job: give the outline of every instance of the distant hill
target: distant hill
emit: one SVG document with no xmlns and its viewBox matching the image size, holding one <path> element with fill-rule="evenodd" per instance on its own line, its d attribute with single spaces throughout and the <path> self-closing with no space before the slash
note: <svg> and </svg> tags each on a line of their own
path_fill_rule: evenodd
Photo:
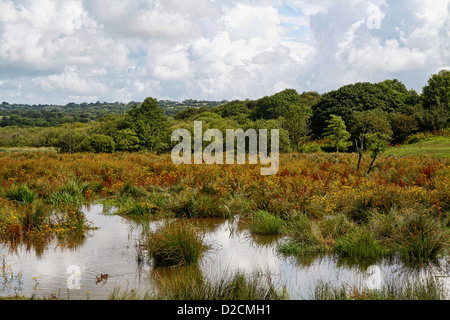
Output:
<svg viewBox="0 0 450 320">
<path fill-rule="evenodd" d="M 0 127 L 18 126 L 23 127 L 44 127 L 55 126 L 67 123 L 73 123 L 78 122 L 85 123 L 98 120 L 106 115 L 113 114 L 125 114 L 133 105 L 139 103 L 133 101 L 128 103 L 112 102 L 98 102 L 92 103 L 82 103 L 78 104 L 72 102 L 65 105 L 39 104 L 11 104 L 3 101 L 0 105 Z M 201 101 L 189 99 L 182 102 L 166 100 L 160 100 L 158 103 L 167 116 L 173 116 L 184 110 L 195 107 L 196 108 L 205 107 L 212 108 L 220 105 L 226 103 L 226 101 Z"/>
</svg>

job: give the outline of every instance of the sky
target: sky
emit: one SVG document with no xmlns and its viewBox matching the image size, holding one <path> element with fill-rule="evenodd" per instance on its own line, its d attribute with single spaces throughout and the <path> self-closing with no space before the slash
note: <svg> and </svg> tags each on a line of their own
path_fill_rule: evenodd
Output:
<svg viewBox="0 0 450 320">
<path fill-rule="evenodd" d="M 288 89 L 325 93 L 356 82 L 379 82 L 388 79 L 398 79 L 408 88 L 420 92 L 431 75 L 450 67 L 450 0 L 133 0 L 0 0 L 0 102 L 39 104 L 59 104 L 103 101 L 110 102 L 142 101 L 147 97 L 180 101 L 185 99 L 214 100 L 256 99 Z"/>
</svg>

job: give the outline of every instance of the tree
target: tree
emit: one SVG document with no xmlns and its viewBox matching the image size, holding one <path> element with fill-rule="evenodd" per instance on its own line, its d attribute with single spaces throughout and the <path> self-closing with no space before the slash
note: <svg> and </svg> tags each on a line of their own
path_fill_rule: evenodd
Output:
<svg viewBox="0 0 450 320">
<path fill-rule="evenodd" d="M 423 89 L 423 104 L 425 108 L 430 108 L 434 106 L 438 106 L 444 109 L 450 109 L 450 70 L 441 70 L 438 74 L 432 75 L 427 84 Z"/>
<path fill-rule="evenodd" d="M 345 123 L 341 117 L 335 115 L 331 115 L 331 118 L 325 122 L 329 125 L 325 128 L 324 138 L 331 140 L 332 144 L 336 149 L 338 153 L 342 150 L 345 151 L 352 143 L 348 141 L 350 137 L 350 133 L 346 129 Z"/>
<path fill-rule="evenodd" d="M 168 132 L 168 121 L 163 111 L 159 106 L 157 100 L 149 97 L 139 106 L 137 105 L 132 106 L 127 115 L 125 121 L 132 130 L 137 133 L 139 139 L 142 146 L 147 149 L 154 152 L 161 152 L 168 148 L 170 139 L 170 136 Z"/>
<path fill-rule="evenodd" d="M 379 109 L 374 109 L 366 111 L 360 112 L 355 112 L 352 117 L 349 125 L 352 139 L 355 143 L 355 148 L 359 155 L 357 170 L 359 172 L 365 149 L 366 148 L 372 152 L 373 160 L 371 165 L 372 167 L 379 153 L 383 151 L 384 145 L 383 140 L 387 146 L 387 141 L 391 139 L 393 133 L 390 122 L 387 119 L 389 114 Z"/>
<path fill-rule="evenodd" d="M 370 110 L 359 112 L 358 111 L 353 113 L 349 121 L 349 130 L 353 139 L 357 138 L 361 135 L 378 132 L 387 134 L 391 136 L 393 134 L 390 122 L 389 123 L 388 118 L 389 114 L 379 109 Z"/>
<path fill-rule="evenodd" d="M 301 142 L 306 142 L 309 138 L 310 131 L 309 126 L 310 110 L 300 106 L 292 105 L 284 116 L 283 119 L 283 128 L 288 131 L 290 140 L 292 144 L 297 150 L 300 146 Z"/>
<path fill-rule="evenodd" d="M 61 153 L 75 153 L 79 144 L 88 136 L 86 129 L 78 124 L 72 125 L 65 125 L 60 128 L 57 138 L 54 140 L 55 146 Z"/>
<path fill-rule="evenodd" d="M 110 153 L 114 152 L 115 148 L 115 143 L 112 137 L 100 134 L 94 134 L 83 140 L 77 147 L 77 150 L 84 152 L 106 153 Z"/>
<path fill-rule="evenodd" d="M 376 165 L 375 164 L 378 155 L 385 151 L 387 147 L 390 140 L 390 135 L 383 133 L 378 132 L 374 133 L 366 134 L 365 137 L 367 148 L 371 153 L 372 160 L 367 173 L 368 174 L 375 168 L 380 166 L 385 163 L 390 156 L 386 157 L 385 161 Z"/>
<path fill-rule="evenodd" d="M 115 134 L 114 138 L 116 150 L 124 152 L 126 151 L 130 152 L 137 151 L 140 147 L 140 141 L 138 136 L 136 132 L 135 132 L 131 129 L 127 128 L 119 131 Z"/>
<path fill-rule="evenodd" d="M 429 80 L 427 86 L 424 87 L 422 96 L 424 108 L 426 112 L 424 116 L 425 129 L 432 130 L 437 130 L 448 127 L 450 116 L 450 70 L 443 70 L 432 76 Z"/>
<path fill-rule="evenodd" d="M 252 118 L 257 119 L 276 119 L 282 116 L 289 111 L 290 106 L 295 105 L 302 105 L 301 97 L 295 90 L 291 89 L 287 89 L 272 96 L 267 96 L 258 100 L 252 114 Z"/>
<path fill-rule="evenodd" d="M 390 121 L 393 133 L 393 143 L 401 143 L 405 141 L 408 136 L 414 133 L 418 130 L 418 122 L 413 116 L 402 114 L 393 114 Z"/>
<path fill-rule="evenodd" d="M 324 123 L 333 115 L 339 116 L 348 124 L 354 113 L 376 109 L 389 113 L 396 112 L 402 112 L 405 108 L 410 95 L 406 89 L 399 81 L 389 80 L 377 84 L 367 83 L 358 83 L 344 86 L 337 90 L 329 92 L 323 95 L 318 103 L 312 107 L 311 128 L 316 136 L 321 136 L 324 131 Z"/>
</svg>

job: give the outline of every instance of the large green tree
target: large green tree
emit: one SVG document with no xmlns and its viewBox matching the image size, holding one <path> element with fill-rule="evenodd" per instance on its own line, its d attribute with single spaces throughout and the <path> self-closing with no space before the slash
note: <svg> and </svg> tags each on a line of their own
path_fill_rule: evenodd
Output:
<svg viewBox="0 0 450 320">
<path fill-rule="evenodd" d="M 310 109 L 296 105 L 292 105 L 287 112 L 283 117 L 283 128 L 288 131 L 289 135 L 290 141 L 295 150 L 299 149 L 301 142 L 305 142 L 309 139 L 310 131 L 309 127 Z"/>
<path fill-rule="evenodd" d="M 427 84 L 423 89 L 422 98 L 425 112 L 422 120 L 423 126 L 425 130 L 436 130 L 448 127 L 450 118 L 450 70 L 441 70 L 438 74 L 432 75 Z"/>
<path fill-rule="evenodd" d="M 142 147 L 154 152 L 161 152 L 166 150 L 169 146 L 170 136 L 168 130 L 168 120 L 163 111 L 159 106 L 156 99 L 149 97 L 144 100 L 142 104 L 133 106 L 126 116 L 125 123 L 137 134 Z"/>
<path fill-rule="evenodd" d="M 256 119 L 276 119 L 282 116 L 287 112 L 292 105 L 302 105 L 301 97 L 295 90 L 291 89 L 287 89 L 283 91 L 271 96 L 267 96 L 257 100 L 255 109 L 253 112 L 252 117 Z"/>
<path fill-rule="evenodd" d="M 329 92 L 323 95 L 319 102 L 312 107 L 313 114 L 311 120 L 311 127 L 313 131 L 317 136 L 321 136 L 324 131 L 324 125 L 331 115 L 336 115 L 341 117 L 347 125 L 356 111 L 364 111 L 376 109 L 389 113 L 396 112 L 403 113 L 409 101 L 414 100 L 410 97 L 415 93 L 407 90 L 402 83 L 396 80 L 388 80 L 383 82 L 374 84 L 370 83 L 358 83 L 344 86 L 334 91 Z"/>
</svg>

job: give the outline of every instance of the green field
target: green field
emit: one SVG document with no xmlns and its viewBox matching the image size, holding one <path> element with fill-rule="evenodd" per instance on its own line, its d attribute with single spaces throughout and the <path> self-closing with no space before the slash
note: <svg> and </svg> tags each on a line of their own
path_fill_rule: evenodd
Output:
<svg viewBox="0 0 450 320">
<path fill-rule="evenodd" d="M 404 145 L 396 147 L 391 147 L 385 152 L 387 155 L 391 154 L 394 156 L 429 156 L 446 157 L 450 157 L 450 137 L 433 137 L 419 142 L 414 144 Z"/>
</svg>

